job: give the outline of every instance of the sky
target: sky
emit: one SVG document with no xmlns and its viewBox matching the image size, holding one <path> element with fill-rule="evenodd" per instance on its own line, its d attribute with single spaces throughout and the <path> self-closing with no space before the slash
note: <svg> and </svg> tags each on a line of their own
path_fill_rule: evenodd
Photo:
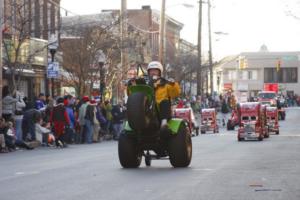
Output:
<svg viewBox="0 0 300 200">
<path fill-rule="evenodd" d="M 264 44 L 268 47 L 269 51 L 300 51 L 300 0 L 212 0 L 211 18 L 212 30 L 212 50 L 214 59 L 217 60 L 229 55 L 238 54 L 241 52 L 255 52 L 259 50 L 261 45 Z M 184 24 L 184 28 L 181 32 L 181 37 L 190 42 L 197 44 L 198 18 L 198 4 L 199 0 L 166 0 L 166 14 Z M 77 14 L 89 14 L 100 13 L 102 9 L 120 9 L 121 4 L 121 0 L 61 0 L 61 6 Z M 160 10 L 161 0 L 127 0 L 127 9 L 134 9 L 141 8 L 142 5 L 150 5 L 152 9 Z M 203 3 L 203 10 L 202 46 L 203 52 L 208 50 L 207 8 L 207 4 Z M 189 8 L 182 6 L 183 2 L 194 6 L 193 8 Z M 227 33 L 227 35 L 218 35 L 214 33 L 219 31 Z M 297 17 L 288 16 L 289 11 Z"/>
</svg>

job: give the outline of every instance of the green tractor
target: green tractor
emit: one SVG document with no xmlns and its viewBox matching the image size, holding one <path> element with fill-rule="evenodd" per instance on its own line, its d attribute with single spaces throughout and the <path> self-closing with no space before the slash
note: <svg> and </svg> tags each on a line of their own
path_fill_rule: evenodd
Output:
<svg viewBox="0 0 300 200">
<path fill-rule="evenodd" d="M 159 109 L 155 101 L 155 93 L 153 85 L 153 80 L 145 74 L 141 77 L 134 80 L 135 84 L 129 84 L 132 80 L 128 82 L 127 120 L 123 131 L 119 138 L 118 145 L 119 161 L 123 168 L 136 168 L 140 166 L 143 155 L 145 158 L 145 165 L 150 167 L 152 159 L 165 159 L 169 158 L 170 162 L 173 167 L 186 167 L 190 164 L 192 156 L 192 148 L 191 133 L 189 129 L 187 121 L 182 119 L 172 118 L 168 123 L 169 131 L 160 131 Z M 140 65 L 138 69 L 139 72 Z"/>
</svg>

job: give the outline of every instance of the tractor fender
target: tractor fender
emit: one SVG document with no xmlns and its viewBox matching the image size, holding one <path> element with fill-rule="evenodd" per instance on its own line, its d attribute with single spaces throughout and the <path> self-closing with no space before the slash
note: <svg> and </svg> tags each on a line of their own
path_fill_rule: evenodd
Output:
<svg viewBox="0 0 300 200">
<path fill-rule="evenodd" d="M 176 135 L 178 133 L 180 126 L 182 123 L 186 124 L 186 121 L 182 119 L 176 118 L 172 118 L 172 119 L 168 121 L 168 126 L 171 130 L 173 135 Z"/>
<path fill-rule="evenodd" d="M 186 121 L 185 120 L 177 118 L 174 118 L 168 121 L 168 126 L 171 130 L 174 135 L 178 133 L 179 129 L 181 124 L 184 123 L 185 125 Z M 130 126 L 128 122 L 129 121 L 126 121 L 124 126 L 124 130 L 129 133 L 129 132 L 133 132 L 133 130 Z"/>
<path fill-rule="evenodd" d="M 124 126 L 124 130 L 127 132 L 133 132 L 133 130 L 130 126 L 128 122 L 129 121 L 126 121 Z"/>
</svg>

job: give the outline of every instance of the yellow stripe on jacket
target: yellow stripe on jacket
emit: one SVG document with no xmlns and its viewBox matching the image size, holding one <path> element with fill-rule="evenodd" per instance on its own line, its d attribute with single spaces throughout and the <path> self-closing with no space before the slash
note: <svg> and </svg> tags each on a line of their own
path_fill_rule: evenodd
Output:
<svg viewBox="0 0 300 200">
<path fill-rule="evenodd" d="M 161 85 L 157 84 L 159 85 L 155 86 L 155 91 L 156 103 L 159 104 L 160 102 L 164 100 L 173 99 L 179 96 L 181 92 L 180 85 L 176 82 L 174 83 L 168 83 Z"/>
</svg>

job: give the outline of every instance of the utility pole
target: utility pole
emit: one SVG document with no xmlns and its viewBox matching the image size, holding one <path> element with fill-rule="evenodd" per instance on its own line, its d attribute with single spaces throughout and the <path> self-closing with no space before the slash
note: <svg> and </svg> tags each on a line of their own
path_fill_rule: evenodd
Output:
<svg viewBox="0 0 300 200">
<path fill-rule="evenodd" d="M 165 59 L 164 51 L 165 27 L 165 8 L 166 0 L 162 0 L 160 16 L 160 20 L 159 33 L 159 60 L 163 66 L 163 70 L 164 76 L 166 73 L 166 69 L 165 62 L 164 57 Z"/>
<path fill-rule="evenodd" d="M 128 61 L 127 46 L 125 49 L 125 42 L 127 34 L 127 0 L 121 0 L 120 21 L 121 19 L 120 24 L 121 44 L 121 80 L 125 80 L 127 77 L 128 65 Z M 123 93 L 122 95 L 118 95 L 118 98 L 122 97 L 123 99 Z M 119 82 L 117 87 L 118 87 L 122 84 L 120 83 Z"/>
<path fill-rule="evenodd" d="M 0 116 L 2 116 L 2 87 L 3 89 L 2 73 L 3 67 L 2 62 L 3 58 L 2 51 L 3 35 L 2 36 L 3 32 L 4 16 L 4 0 L 0 0 Z"/>
<path fill-rule="evenodd" d="M 213 95 L 214 88 L 213 85 L 213 68 L 212 53 L 212 49 L 211 32 L 211 5 L 210 0 L 208 0 L 208 28 L 209 44 L 209 63 L 210 79 L 210 94 Z"/>
<path fill-rule="evenodd" d="M 127 0 L 121 0 L 121 6 L 120 17 L 121 21 L 120 25 L 121 25 L 120 29 L 121 37 L 121 64 L 123 73 L 123 77 L 126 73 L 128 63 L 127 62 L 127 51 L 125 47 L 125 43 L 127 32 Z"/>
<path fill-rule="evenodd" d="M 201 45 L 202 25 L 202 2 L 203 1 L 199 0 L 199 10 L 198 27 L 198 46 L 197 44 L 198 50 L 198 59 L 197 76 L 197 95 L 202 95 L 203 92 L 202 87 L 202 66 L 201 56 L 202 52 Z"/>
</svg>

